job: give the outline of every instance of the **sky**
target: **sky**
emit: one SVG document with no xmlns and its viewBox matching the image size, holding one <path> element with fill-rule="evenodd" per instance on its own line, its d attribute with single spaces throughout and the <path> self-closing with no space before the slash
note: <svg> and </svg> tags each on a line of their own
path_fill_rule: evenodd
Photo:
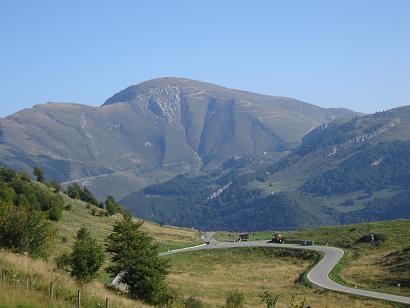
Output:
<svg viewBox="0 0 410 308">
<path fill-rule="evenodd" d="M 367 113 L 410 104 L 410 1 L 401 0 L 285 1 L 245 1 L 239 0 L 175 1 L 120 1 L 75 1 L 41 1 L 0 0 L 0 118 L 9 115 L 23 108 L 46 102 L 72 102 L 98 106 L 115 93 L 130 85 L 154 78 L 168 76 L 182 77 L 216 83 L 224 86 L 266 94 L 292 97 L 324 107 L 344 107 Z"/>
</svg>

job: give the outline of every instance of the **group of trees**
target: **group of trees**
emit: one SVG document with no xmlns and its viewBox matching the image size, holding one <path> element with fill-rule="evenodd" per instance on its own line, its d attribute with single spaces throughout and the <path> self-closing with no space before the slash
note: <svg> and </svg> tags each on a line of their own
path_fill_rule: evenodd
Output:
<svg viewBox="0 0 410 308">
<path fill-rule="evenodd" d="M 143 300 L 152 304 L 162 304 L 172 301 L 175 296 L 166 283 L 165 279 L 168 273 L 168 262 L 158 256 L 159 251 L 151 236 L 141 230 L 142 222 L 135 222 L 131 215 L 124 213 L 121 207 L 112 196 L 107 197 L 104 203 L 99 203 L 88 189 L 77 184 L 73 184 L 67 188 L 66 193 L 72 198 L 81 200 L 103 208 L 110 214 L 123 213 L 123 218 L 114 224 L 113 231 L 106 240 L 106 247 L 98 243 L 85 228 L 81 228 L 77 233 L 76 239 L 70 252 L 62 254 L 56 261 L 59 267 L 66 270 L 81 283 L 87 283 L 97 276 L 101 269 L 107 254 L 111 255 L 111 262 L 107 270 L 112 276 L 121 275 L 120 281 L 128 286 L 130 298 Z M 43 171 L 38 168 L 33 169 L 37 182 L 48 184 L 46 187 L 32 181 L 28 175 L 6 168 L 0 168 L 0 247 L 4 247 L 16 252 L 27 253 L 33 257 L 47 257 L 54 240 L 56 232 L 51 220 L 60 220 L 64 206 L 64 201 L 59 192 L 59 185 L 46 183 Z"/>
<path fill-rule="evenodd" d="M 99 206 L 99 202 L 87 187 L 82 187 L 77 183 L 73 183 L 72 185 L 68 186 L 65 192 L 70 198 L 84 201 L 85 202 L 92 204 L 96 206 Z"/>
<path fill-rule="evenodd" d="M 123 209 L 116 201 L 113 196 L 108 196 L 104 202 L 99 202 L 95 196 L 92 193 L 86 186 L 82 187 L 77 183 L 73 183 L 72 185 L 68 186 L 65 191 L 68 196 L 73 199 L 81 200 L 88 203 L 98 207 L 106 210 L 108 215 L 112 215 L 118 213 L 123 213 Z"/>
<path fill-rule="evenodd" d="M 19 172 L 6 168 L 0 168 L 0 246 L 10 249 L 17 252 L 25 252 L 34 257 L 47 257 L 53 241 L 55 233 L 51 220 L 57 221 L 61 218 L 64 205 L 62 197 L 46 188 L 42 187 L 31 181 L 30 177 L 24 173 Z M 37 177 L 44 180 L 39 173 Z"/>
<path fill-rule="evenodd" d="M 162 304 L 172 300 L 172 295 L 165 281 L 166 276 L 168 273 L 168 264 L 166 260 L 159 257 L 158 247 L 154 243 L 153 238 L 141 229 L 143 222 L 135 222 L 130 214 L 124 214 L 122 219 L 117 221 L 113 227 L 113 231 L 106 240 L 106 249 L 95 240 L 85 228 L 81 228 L 77 233 L 76 241 L 73 245 L 71 252 L 62 254 L 57 260 L 57 265 L 66 270 L 81 283 L 86 283 L 94 279 L 99 272 L 105 260 L 105 252 L 111 256 L 110 266 L 105 270 L 113 277 L 120 275 L 120 283 L 127 284 L 130 298 L 143 300 L 151 304 Z"/>
</svg>

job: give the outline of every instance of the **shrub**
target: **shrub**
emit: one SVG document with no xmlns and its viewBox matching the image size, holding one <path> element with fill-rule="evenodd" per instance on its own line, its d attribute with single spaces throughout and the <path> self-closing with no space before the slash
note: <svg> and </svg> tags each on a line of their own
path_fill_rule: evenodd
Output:
<svg viewBox="0 0 410 308">
<path fill-rule="evenodd" d="M 67 211 L 71 211 L 72 209 L 72 205 L 70 204 L 66 204 L 68 205 L 65 205 L 64 209 Z"/>
<path fill-rule="evenodd" d="M 265 303 L 267 308 L 274 308 L 279 300 L 280 296 L 271 292 L 266 291 L 261 295 L 260 296 L 262 300 L 262 303 Z"/>
<path fill-rule="evenodd" d="M 201 300 L 195 296 L 189 296 L 184 302 L 184 307 L 187 308 L 202 308 L 204 306 Z"/>
<path fill-rule="evenodd" d="M 34 175 L 36 176 L 36 180 L 41 183 L 45 182 L 44 181 L 44 173 L 42 169 L 38 167 L 35 167 L 33 170 Z"/>
<path fill-rule="evenodd" d="M 44 213 L 36 210 L 32 210 L 25 207 L 18 207 L 8 204 L 2 204 L 0 201 L 0 246 L 5 247 L 20 253 L 26 252 L 33 257 L 47 257 L 49 253 L 50 248 L 55 236 L 55 230 L 52 225 L 51 222 L 46 219 Z"/>
<path fill-rule="evenodd" d="M 85 228 L 81 228 L 77 233 L 76 241 L 70 254 L 64 254 L 56 260 L 58 268 L 65 268 L 69 270 L 72 276 L 76 278 L 79 281 L 85 283 L 90 281 L 95 278 L 105 259 L 103 247 L 97 243 L 95 239 L 91 237 L 89 232 Z"/>
<path fill-rule="evenodd" d="M 244 307 L 245 295 L 241 292 L 239 290 L 235 290 L 229 292 L 226 299 L 226 303 L 225 307 L 230 308 L 239 308 Z"/>
</svg>

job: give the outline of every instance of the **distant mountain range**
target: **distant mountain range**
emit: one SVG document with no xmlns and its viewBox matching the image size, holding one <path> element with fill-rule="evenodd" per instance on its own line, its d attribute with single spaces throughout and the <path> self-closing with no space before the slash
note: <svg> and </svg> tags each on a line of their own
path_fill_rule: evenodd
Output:
<svg viewBox="0 0 410 308">
<path fill-rule="evenodd" d="M 180 78 L 162 78 L 148 81 L 128 88 L 112 96 L 100 107 L 66 103 L 50 103 L 23 110 L 0 120 L 0 164 L 19 169 L 30 170 L 35 166 L 43 167 L 47 178 L 63 182 L 78 181 L 86 185 L 101 198 L 109 194 L 119 197 L 124 197 L 148 185 L 167 181 L 180 174 L 195 175 L 208 173 L 232 158 L 258 159 L 272 163 L 297 147 L 305 134 L 321 124 L 348 120 L 358 114 L 345 109 L 334 109 L 322 108 L 290 98 L 269 96 L 229 89 L 212 84 Z"/>
<path fill-rule="evenodd" d="M 259 163 L 253 172 L 249 170 L 250 161 L 245 159 L 232 159 L 213 172 L 196 177 L 188 176 L 180 176 L 167 182 L 150 186 L 123 199 L 122 203 L 142 217 L 176 225 L 193 226 L 202 229 L 246 230 L 287 229 L 294 229 L 334 224 L 402 218 L 410 218 L 410 106 L 406 106 L 375 114 L 353 118 L 347 121 L 340 119 L 317 127 L 305 135 L 301 144 L 280 160 L 271 164 Z"/>
</svg>

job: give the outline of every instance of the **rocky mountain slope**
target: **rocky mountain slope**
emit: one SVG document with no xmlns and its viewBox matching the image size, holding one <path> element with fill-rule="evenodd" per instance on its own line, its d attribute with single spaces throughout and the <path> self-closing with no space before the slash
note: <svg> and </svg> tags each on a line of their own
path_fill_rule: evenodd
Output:
<svg viewBox="0 0 410 308">
<path fill-rule="evenodd" d="M 345 122 L 325 124 L 309 132 L 303 139 L 303 143 L 279 161 L 270 165 L 259 165 L 256 172 L 242 172 L 240 161 L 224 165 L 215 172 L 201 177 L 180 177 L 164 183 L 150 186 L 123 199 L 122 203 L 136 213 L 150 219 L 186 226 L 195 226 L 202 229 L 250 230 L 280 229 L 294 229 L 331 224 L 403 218 L 410 218 L 410 209 L 408 199 L 410 192 L 410 105 L 375 114 L 354 118 Z"/>
<path fill-rule="evenodd" d="M 65 182 L 79 179 L 100 197 L 109 194 L 122 197 L 147 185 L 164 181 L 183 173 L 194 174 L 199 171 L 215 168 L 230 157 L 240 155 L 269 155 L 273 158 L 281 157 L 283 153 L 296 147 L 307 132 L 317 126 L 334 120 L 350 118 L 356 114 L 346 109 L 326 109 L 289 98 L 268 96 L 226 88 L 202 82 L 177 78 L 162 78 L 148 81 L 128 88 L 112 96 L 100 107 L 63 103 L 50 103 L 23 110 L 0 120 L 0 164 L 19 169 L 30 169 L 36 165 L 44 169 L 48 178 Z"/>
</svg>

